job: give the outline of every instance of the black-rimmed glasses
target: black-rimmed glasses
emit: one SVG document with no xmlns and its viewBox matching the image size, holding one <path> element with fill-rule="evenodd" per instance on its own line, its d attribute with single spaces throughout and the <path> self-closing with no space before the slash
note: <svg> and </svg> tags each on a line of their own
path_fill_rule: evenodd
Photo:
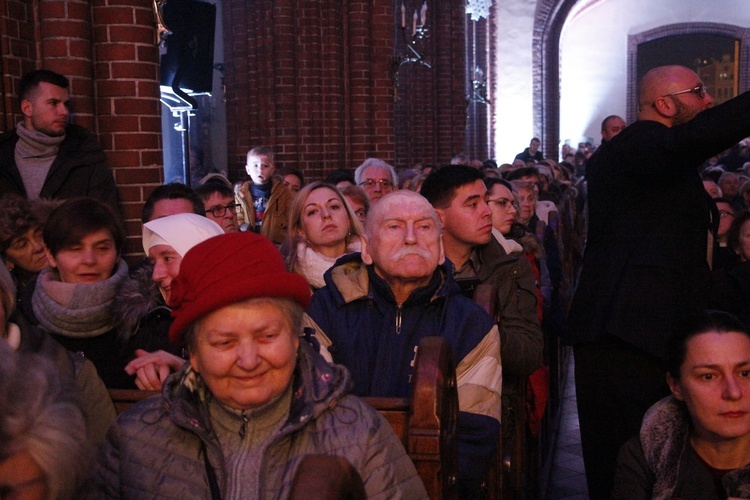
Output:
<svg viewBox="0 0 750 500">
<path fill-rule="evenodd" d="M 236 213 L 236 209 L 237 205 L 236 203 L 231 203 L 225 206 L 219 205 L 213 206 L 209 208 L 204 212 L 211 213 L 214 217 L 219 218 L 225 216 L 227 210 L 231 210 L 232 213 Z"/>
</svg>

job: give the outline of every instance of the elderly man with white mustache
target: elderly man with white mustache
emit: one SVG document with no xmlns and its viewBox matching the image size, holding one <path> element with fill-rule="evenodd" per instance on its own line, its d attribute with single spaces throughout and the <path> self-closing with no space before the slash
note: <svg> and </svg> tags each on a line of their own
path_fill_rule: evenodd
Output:
<svg viewBox="0 0 750 500">
<path fill-rule="evenodd" d="M 477 304 L 463 296 L 453 278 L 452 264 L 445 259 L 438 216 L 428 201 L 414 191 L 398 191 L 384 196 L 368 213 L 361 252 L 342 257 L 325 275 L 326 286 L 315 292 L 307 312 L 308 325 L 314 328 L 321 347 L 333 362 L 345 365 L 352 373 L 355 384 L 354 393 L 360 396 L 409 397 L 411 393 L 410 381 L 419 340 L 427 336 L 441 336 L 450 343 L 457 365 L 459 411 L 458 431 L 459 451 L 459 484 L 462 498 L 476 498 L 480 483 L 495 455 L 500 425 L 502 373 L 500 355 L 500 339 L 496 323 Z"/>
</svg>

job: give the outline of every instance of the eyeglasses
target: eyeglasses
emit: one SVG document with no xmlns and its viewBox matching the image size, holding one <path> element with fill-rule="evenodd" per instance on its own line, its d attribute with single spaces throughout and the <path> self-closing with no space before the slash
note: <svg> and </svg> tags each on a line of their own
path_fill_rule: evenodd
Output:
<svg viewBox="0 0 750 500">
<path fill-rule="evenodd" d="M 721 218 L 730 217 L 735 217 L 735 214 L 731 212 L 724 210 L 719 210 L 719 214 Z"/>
<path fill-rule="evenodd" d="M 18 497 L 20 492 L 25 489 L 29 487 L 33 486 L 39 483 L 44 483 L 45 478 L 41 476 L 23 482 L 12 485 L 4 484 L 0 484 L 0 500 L 10 500 Z"/>
<path fill-rule="evenodd" d="M 707 87 L 703 84 L 696 86 L 696 87 L 676 92 L 667 94 L 660 97 L 669 97 L 687 93 L 693 93 L 697 95 L 701 100 L 705 97 L 707 93 Z"/>
<path fill-rule="evenodd" d="M 374 188 L 376 184 L 380 184 L 382 189 L 390 189 L 393 187 L 393 183 L 391 180 L 385 179 L 373 180 L 375 179 L 369 179 L 364 181 L 359 184 L 360 187 Z"/>
<path fill-rule="evenodd" d="M 508 207 L 509 202 L 511 206 L 517 210 L 518 210 L 520 205 L 517 201 L 506 198 L 500 198 L 498 199 L 487 199 L 487 203 L 495 204 L 503 209 L 509 208 Z"/>
<path fill-rule="evenodd" d="M 234 214 L 236 209 L 237 205 L 236 203 L 231 203 L 225 206 L 219 205 L 211 207 L 205 211 L 207 214 L 210 213 L 217 218 L 225 216 L 227 210 L 229 210 Z"/>
</svg>

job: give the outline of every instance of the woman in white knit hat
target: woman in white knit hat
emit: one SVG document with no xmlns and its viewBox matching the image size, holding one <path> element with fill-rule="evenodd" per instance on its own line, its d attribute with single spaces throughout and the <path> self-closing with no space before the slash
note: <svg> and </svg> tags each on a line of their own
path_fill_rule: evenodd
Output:
<svg viewBox="0 0 750 500">
<path fill-rule="evenodd" d="M 178 275 L 182 258 L 195 245 L 210 238 L 224 233 L 220 226 L 208 218 L 191 213 L 181 213 L 153 220 L 144 224 L 142 233 L 143 249 L 153 266 L 152 281 L 158 285 L 162 297 L 150 297 L 143 310 L 136 314 L 139 318 L 137 328 L 132 332 L 120 332 L 128 337 L 124 339 L 137 356 L 125 368 L 130 375 L 136 375 L 136 384 L 141 390 L 159 390 L 164 379 L 173 371 L 182 366 L 184 359 L 175 355 L 181 350 L 170 343 L 167 336 L 169 325 L 171 324 L 169 300 L 171 282 Z M 123 310 L 122 305 L 117 305 L 118 309 Z"/>
</svg>

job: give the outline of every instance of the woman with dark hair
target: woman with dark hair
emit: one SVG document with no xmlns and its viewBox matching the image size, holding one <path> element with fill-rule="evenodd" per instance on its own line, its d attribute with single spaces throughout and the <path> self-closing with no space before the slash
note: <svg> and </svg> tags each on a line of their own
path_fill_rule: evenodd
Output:
<svg viewBox="0 0 750 500">
<path fill-rule="evenodd" d="M 118 342 L 111 308 L 118 284 L 127 276 L 128 266 L 120 257 L 125 238 L 123 229 L 118 217 L 109 206 L 95 199 L 82 197 L 68 200 L 52 212 L 44 227 L 43 234 L 49 266 L 40 273 L 30 294 L 31 299 L 23 303 L 23 312 L 32 325 L 37 325 L 70 351 L 79 352 L 92 361 L 107 387 L 134 388 L 134 380 L 123 370 L 128 358 Z"/>
<path fill-rule="evenodd" d="M 289 225 L 288 243 L 284 248 L 288 270 L 303 275 L 314 290 L 325 286 L 324 273 L 333 266 L 337 259 L 343 255 L 360 250 L 361 225 L 350 206 L 345 200 L 339 189 L 332 185 L 318 181 L 305 186 L 293 200 L 289 214 Z"/>
<path fill-rule="evenodd" d="M 672 394 L 653 405 L 644 416 L 640 434 L 624 445 L 619 456 L 612 499 L 648 499 L 696 498 L 705 499 L 750 498 L 750 330 L 734 316 L 721 311 L 708 311 L 688 317 L 668 340 L 665 359 L 667 381 Z"/>
<path fill-rule="evenodd" d="M 48 265 L 42 234 L 42 227 L 49 213 L 57 202 L 38 199 L 31 202 L 19 196 L 9 195 L 0 200 L 0 255 L 5 261 L 6 266 L 13 276 L 19 297 L 24 296 L 24 290 L 30 283 L 34 282 L 39 272 Z"/>
</svg>

